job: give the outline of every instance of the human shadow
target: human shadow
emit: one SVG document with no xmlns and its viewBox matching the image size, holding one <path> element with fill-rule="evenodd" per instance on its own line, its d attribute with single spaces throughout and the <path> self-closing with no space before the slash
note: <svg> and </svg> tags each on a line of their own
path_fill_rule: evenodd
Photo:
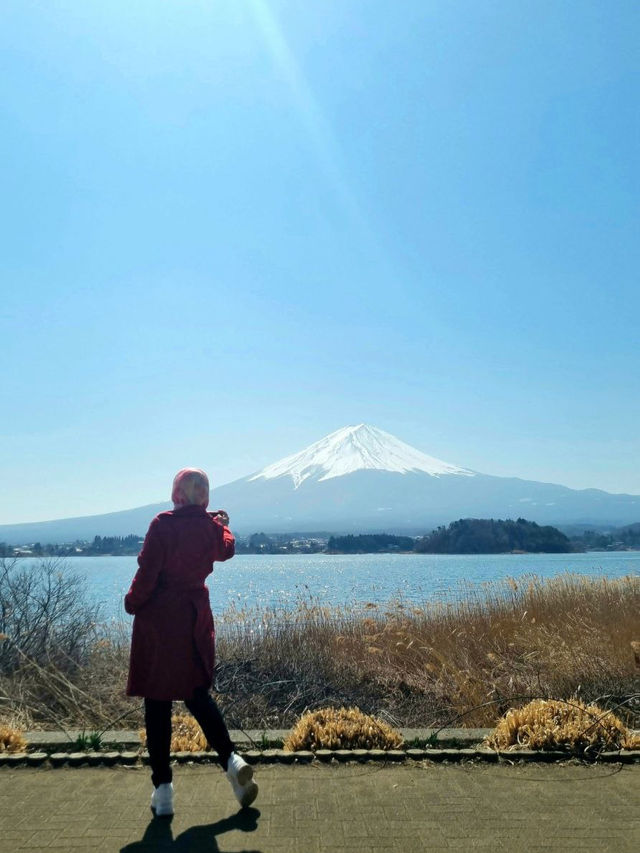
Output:
<svg viewBox="0 0 640 853">
<path fill-rule="evenodd" d="M 142 839 L 122 847 L 119 853 L 152 853 L 152 851 L 168 851 L 172 853 L 219 853 L 216 837 L 232 830 L 238 830 L 251 833 L 257 829 L 257 822 L 260 812 L 254 808 L 245 808 L 233 815 L 208 825 L 190 827 L 174 839 L 170 818 L 152 818 L 146 829 Z M 258 849 L 245 850 L 244 853 L 262 853 Z"/>
</svg>

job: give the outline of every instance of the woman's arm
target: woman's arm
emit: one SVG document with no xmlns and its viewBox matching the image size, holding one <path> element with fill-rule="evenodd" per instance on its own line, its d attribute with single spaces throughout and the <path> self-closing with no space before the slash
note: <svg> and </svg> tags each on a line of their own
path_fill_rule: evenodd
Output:
<svg viewBox="0 0 640 853">
<path fill-rule="evenodd" d="M 234 556 L 235 552 L 235 539 L 228 526 L 229 520 L 228 514 L 223 509 L 210 514 L 213 519 L 218 538 L 217 543 L 217 553 L 213 560 L 218 562 L 227 560 Z"/>
<path fill-rule="evenodd" d="M 142 549 L 138 557 L 138 569 L 128 592 L 125 597 L 124 602 L 125 611 L 130 614 L 135 614 L 150 598 L 155 588 L 158 576 L 163 566 L 164 556 L 164 548 L 158 530 L 158 521 L 156 517 L 152 522 L 146 535 Z"/>
</svg>

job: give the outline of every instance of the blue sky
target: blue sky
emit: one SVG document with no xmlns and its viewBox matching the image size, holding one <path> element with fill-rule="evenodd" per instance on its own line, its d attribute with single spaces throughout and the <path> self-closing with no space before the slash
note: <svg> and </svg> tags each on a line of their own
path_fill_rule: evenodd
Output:
<svg viewBox="0 0 640 853">
<path fill-rule="evenodd" d="M 0 522 L 27 521 L 116 510 L 164 499 L 175 470 L 188 464 L 204 467 L 219 484 L 250 473 L 348 423 L 370 422 L 438 458 L 488 473 L 640 493 L 640 392 L 638 256 L 638 109 L 640 9 L 637 3 L 420 0 L 135 0 L 6 0 L 0 7 L 0 117 L 2 124 L 2 393 Z"/>
</svg>

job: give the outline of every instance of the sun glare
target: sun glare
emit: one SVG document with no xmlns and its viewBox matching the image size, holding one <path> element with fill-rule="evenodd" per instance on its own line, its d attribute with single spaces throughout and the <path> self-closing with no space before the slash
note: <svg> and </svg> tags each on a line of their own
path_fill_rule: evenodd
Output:
<svg viewBox="0 0 640 853">
<path fill-rule="evenodd" d="M 357 198 L 346 176 L 346 171 L 343 165 L 341 152 L 332 129 L 324 115 L 304 74 L 302 69 L 286 39 L 281 26 L 266 0 L 250 0 L 250 4 L 256 24 L 263 38 L 273 60 L 290 89 L 318 159 L 352 225 L 357 226 L 361 234 L 371 240 L 370 228 L 363 214 Z"/>
</svg>

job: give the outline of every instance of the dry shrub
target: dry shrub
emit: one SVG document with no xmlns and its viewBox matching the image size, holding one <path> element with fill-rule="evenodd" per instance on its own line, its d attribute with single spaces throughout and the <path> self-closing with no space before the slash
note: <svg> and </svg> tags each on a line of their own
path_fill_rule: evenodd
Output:
<svg viewBox="0 0 640 853">
<path fill-rule="evenodd" d="M 172 725 L 171 752 L 178 752 L 183 751 L 190 752 L 196 752 L 209 750 L 209 746 L 203 733 L 199 725 L 193 717 L 189 715 L 180 714 L 172 716 L 171 721 Z M 145 730 L 140 730 L 139 734 L 143 746 L 146 745 L 146 734 Z"/>
<path fill-rule="evenodd" d="M 578 700 L 564 701 L 538 699 L 530 702 L 523 707 L 509 710 L 498 723 L 494 731 L 485 742 L 494 749 L 511 750 L 522 748 L 545 750 L 564 750 L 577 754 L 592 754 L 607 750 L 617 750 L 623 748 L 640 748 L 640 737 L 633 735 L 616 715 L 596 705 L 586 705 Z"/>
<path fill-rule="evenodd" d="M 27 747 L 27 742 L 20 731 L 9 726 L 5 725 L 0 725 L 0 752 L 25 752 Z"/>
<path fill-rule="evenodd" d="M 99 607 L 89 604 L 86 598 L 86 580 L 68 571 L 64 562 L 56 558 L 43 559 L 35 564 L 15 559 L 0 558 L 0 631 L 4 641 L 0 646 L 0 670 L 5 674 L 10 674 L 22 668 L 26 660 L 43 666 L 53 663 L 64 673 L 72 673 L 85 659 L 94 639 L 96 624 L 99 617 Z"/>
<path fill-rule="evenodd" d="M 100 622 L 100 608 L 88 600 L 86 580 L 72 572 L 68 563 L 56 558 L 37 561 L 0 558 L 0 689 L 3 717 L 18 718 L 26 728 L 108 728 L 114 720 L 135 708 L 139 718 L 138 705 L 124 696 L 128 658 L 130 628 L 114 622 L 107 625 Z"/>
<path fill-rule="evenodd" d="M 393 749 L 402 746 L 403 740 L 402 736 L 387 724 L 372 716 L 363 713 L 357 708 L 328 708 L 304 714 L 300 719 L 284 742 L 284 749 L 289 751 L 327 749 L 351 749 L 355 748 L 372 749 Z"/>
</svg>

